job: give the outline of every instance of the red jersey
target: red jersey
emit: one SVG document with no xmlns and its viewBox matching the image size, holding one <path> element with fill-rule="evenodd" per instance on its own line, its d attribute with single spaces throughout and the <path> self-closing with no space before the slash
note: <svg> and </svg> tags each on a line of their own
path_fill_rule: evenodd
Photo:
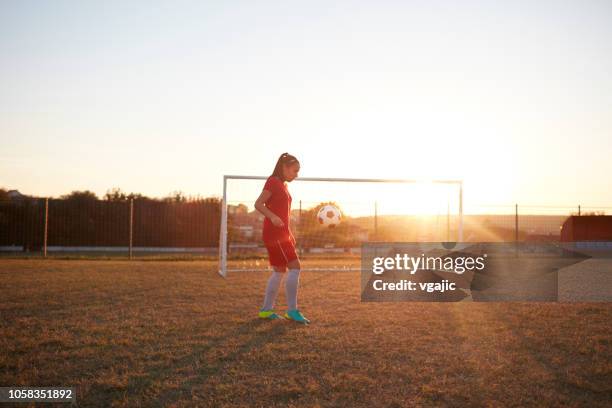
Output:
<svg viewBox="0 0 612 408">
<path fill-rule="evenodd" d="M 285 183 L 275 176 L 270 176 L 265 183 L 263 190 L 269 191 L 272 194 L 265 204 L 267 208 L 281 219 L 285 223 L 283 227 L 275 227 L 268 217 L 265 217 L 263 225 L 263 242 L 270 242 L 294 240 L 290 230 L 290 215 L 292 198 L 287 188 Z"/>
</svg>

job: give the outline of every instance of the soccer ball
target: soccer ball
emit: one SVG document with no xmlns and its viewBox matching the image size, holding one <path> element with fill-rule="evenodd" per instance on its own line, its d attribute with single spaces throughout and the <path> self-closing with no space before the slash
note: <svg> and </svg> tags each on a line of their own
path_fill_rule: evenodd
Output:
<svg viewBox="0 0 612 408">
<path fill-rule="evenodd" d="M 340 210 L 336 207 L 332 205 L 326 205 L 321 207 L 317 214 L 317 218 L 320 225 L 327 227 L 334 227 L 340 223 L 341 219 L 341 215 Z"/>
</svg>

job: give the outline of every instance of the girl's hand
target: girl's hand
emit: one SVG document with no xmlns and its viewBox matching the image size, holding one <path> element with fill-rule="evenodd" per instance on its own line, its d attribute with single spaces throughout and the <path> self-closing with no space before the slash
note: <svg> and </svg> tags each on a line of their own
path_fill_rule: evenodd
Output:
<svg viewBox="0 0 612 408">
<path fill-rule="evenodd" d="M 284 225 L 283 221 L 278 217 L 279 216 L 273 215 L 270 219 L 273 225 L 277 227 L 283 227 Z"/>
</svg>

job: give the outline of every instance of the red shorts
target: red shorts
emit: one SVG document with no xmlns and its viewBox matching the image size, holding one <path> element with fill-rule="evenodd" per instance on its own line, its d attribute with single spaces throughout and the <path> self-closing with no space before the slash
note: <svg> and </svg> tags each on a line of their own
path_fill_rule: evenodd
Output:
<svg viewBox="0 0 612 408">
<path fill-rule="evenodd" d="M 265 245 L 268 252 L 270 265 L 274 267 L 278 267 L 283 268 L 287 267 L 288 263 L 298 258 L 298 257 L 294 243 L 290 240 L 285 241 L 275 240 L 277 241 L 266 242 Z"/>
</svg>

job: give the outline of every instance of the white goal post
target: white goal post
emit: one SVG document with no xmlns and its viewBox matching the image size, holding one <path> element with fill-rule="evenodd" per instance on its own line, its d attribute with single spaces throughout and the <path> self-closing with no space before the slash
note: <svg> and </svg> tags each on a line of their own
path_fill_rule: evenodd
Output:
<svg viewBox="0 0 612 408">
<path fill-rule="evenodd" d="M 289 184 L 291 194 L 294 185 L 305 183 L 322 183 L 312 191 L 320 191 L 320 186 L 330 184 L 337 186 L 352 185 L 359 183 L 371 186 L 384 184 L 392 186 L 393 191 L 397 191 L 401 185 L 415 185 L 419 184 L 438 185 L 444 185 L 456 188 L 456 196 L 452 199 L 456 207 L 453 211 L 454 226 L 453 230 L 455 239 L 446 239 L 450 241 L 463 242 L 463 180 L 427 180 L 403 179 L 340 178 L 299 177 Z M 232 203 L 237 201 L 228 200 L 228 182 L 233 179 L 245 183 L 255 183 L 250 192 L 246 193 L 247 198 L 242 200 L 243 214 L 257 214 L 262 221 L 263 217 L 253 209 L 250 213 L 246 208 L 254 203 L 263 187 L 262 181 L 267 180 L 268 176 L 223 175 L 223 194 L 221 204 L 221 211 L 219 249 L 219 274 L 225 278 L 230 271 L 259 270 L 263 267 L 256 268 L 242 267 L 233 269 L 228 267 L 228 210 Z M 243 226 L 241 231 L 245 230 L 251 234 L 251 242 L 261 241 L 261 237 L 255 235 L 251 226 Z M 377 207 L 374 203 L 374 222 L 377 223 Z M 266 255 L 262 251 L 263 241 L 258 248 L 263 259 Z M 302 210 L 302 200 L 299 200 L 299 213 L 301 218 Z M 254 248 L 256 243 L 243 244 L 243 246 Z M 329 201 L 324 193 L 318 200 Z M 448 200 L 449 212 L 446 217 L 450 220 L 450 199 Z M 296 200 L 294 196 L 292 209 L 296 209 Z M 240 188 L 239 194 L 243 193 L 248 189 Z M 394 200 L 397 204 L 403 200 L 399 198 Z M 367 195 L 364 193 L 354 194 L 354 196 Z M 264 263 L 257 261 L 258 266 Z M 233 206 L 232 210 L 236 210 L 237 206 Z M 334 187 L 333 191 L 340 190 Z M 374 192 L 374 200 L 377 194 Z M 450 226 L 446 227 L 450 232 Z M 447 237 L 451 236 L 447 231 Z"/>
</svg>

